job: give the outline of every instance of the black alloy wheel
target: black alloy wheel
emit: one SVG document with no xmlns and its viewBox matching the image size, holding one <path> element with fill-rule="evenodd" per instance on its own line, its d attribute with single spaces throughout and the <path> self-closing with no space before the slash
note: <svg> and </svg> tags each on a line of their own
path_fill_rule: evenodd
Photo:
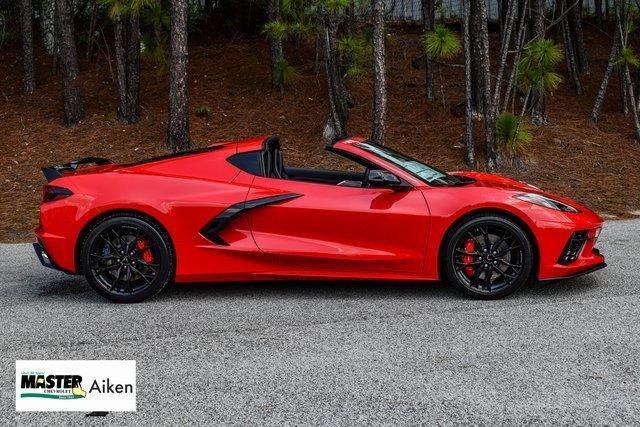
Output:
<svg viewBox="0 0 640 427">
<path fill-rule="evenodd" d="M 132 214 L 130 215 L 115 215 L 107 218 L 99 223 L 87 234 L 82 247 L 82 261 L 83 271 L 88 282 L 99 294 L 115 302 L 139 302 L 155 295 L 167 286 L 173 276 L 175 266 L 173 249 L 166 232 L 157 225 L 143 217 Z"/>
<path fill-rule="evenodd" d="M 461 225 L 448 239 L 445 251 L 444 271 L 448 280 L 468 295 L 483 299 L 495 299 L 511 294 L 529 280 L 532 272 L 533 260 L 532 246 L 528 236 L 521 227 L 510 219 L 499 215 L 482 215 L 474 218 Z"/>
</svg>

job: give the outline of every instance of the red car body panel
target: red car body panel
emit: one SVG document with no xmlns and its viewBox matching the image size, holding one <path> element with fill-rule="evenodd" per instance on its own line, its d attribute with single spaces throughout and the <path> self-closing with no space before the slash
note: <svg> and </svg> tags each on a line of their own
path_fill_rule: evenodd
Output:
<svg viewBox="0 0 640 427">
<path fill-rule="evenodd" d="M 528 230 L 537 251 L 538 280 L 553 279 L 575 275 L 602 264 L 605 260 L 593 247 L 595 238 L 587 242 L 578 259 L 565 266 L 557 262 L 573 232 L 594 231 L 602 226 L 602 219 L 590 210 L 569 200 L 542 192 L 534 187 L 505 177 L 475 172 L 456 172 L 477 181 L 463 186 L 431 186 L 392 164 L 356 146 L 362 139 L 356 138 L 339 141 L 332 145 L 331 150 L 363 161 L 393 173 L 412 187 L 406 191 L 394 191 L 390 189 L 350 187 L 253 175 L 233 165 L 228 159 L 235 154 L 261 150 L 264 137 L 240 141 L 215 144 L 210 150 L 134 165 L 109 165 L 84 168 L 54 180 L 51 185 L 70 190 L 74 195 L 41 204 L 39 225 L 36 234 L 55 266 L 70 273 L 78 273 L 77 254 L 84 233 L 92 222 L 111 212 L 137 212 L 152 218 L 165 228 L 172 240 L 176 255 L 175 282 L 263 280 L 290 278 L 329 278 L 431 280 L 440 280 L 439 262 L 441 246 L 446 234 L 459 220 L 475 212 L 501 212 L 512 217 Z M 202 234 L 205 225 L 234 205 L 268 197 L 294 194 L 294 198 L 248 210 L 234 218 L 219 232 L 225 244 L 216 244 Z M 577 208 L 579 213 L 564 212 L 535 205 L 512 197 L 527 192 L 544 194 Z"/>
</svg>

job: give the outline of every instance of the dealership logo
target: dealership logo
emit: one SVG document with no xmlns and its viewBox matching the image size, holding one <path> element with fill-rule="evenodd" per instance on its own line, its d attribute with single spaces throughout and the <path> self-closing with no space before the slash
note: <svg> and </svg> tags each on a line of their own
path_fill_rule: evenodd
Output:
<svg viewBox="0 0 640 427">
<path fill-rule="evenodd" d="M 135 361 L 24 361 L 16 361 L 16 410 L 21 411 L 136 411 L 136 397 L 135 380 L 136 372 Z"/>
<path fill-rule="evenodd" d="M 21 377 L 21 390 L 30 390 L 20 394 L 20 398 L 39 398 L 62 399 L 69 399 L 86 398 L 86 393 L 81 387 L 82 377 L 78 375 L 67 374 L 61 375 L 41 373 L 33 373 L 27 374 L 23 373 Z"/>
</svg>

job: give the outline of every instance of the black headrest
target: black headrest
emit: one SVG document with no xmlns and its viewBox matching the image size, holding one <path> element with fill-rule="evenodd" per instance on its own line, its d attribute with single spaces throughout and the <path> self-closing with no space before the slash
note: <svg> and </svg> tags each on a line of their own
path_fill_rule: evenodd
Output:
<svg viewBox="0 0 640 427">
<path fill-rule="evenodd" d="M 264 140 L 263 145 L 263 149 L 267 151 L 273 151 L 280 148 L 280 143 L 279 136 L 277 135 L 272 135 Z"/>
</svg>

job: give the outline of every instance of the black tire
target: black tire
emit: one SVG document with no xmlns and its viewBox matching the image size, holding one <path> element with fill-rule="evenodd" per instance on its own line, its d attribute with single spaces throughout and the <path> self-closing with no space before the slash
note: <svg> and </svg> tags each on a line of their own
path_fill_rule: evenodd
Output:
<svg viewBox="0 0 640 427">
<path fill-rule="evenodd" d="M 507 217 L 496 214 L 480 215 L 471 218 L 450 232 L 445 240 L 444 251 L 442 255 L 442 265 L 445 278 L 457 288 L 468 295 L 480 299 L 496 299 L 504 297 L 514 292 L 530 280 L 534 263 L 532 244 L 526 232 L 516 223 Z"/>
<path fill-rule="evenodd" d="M 164 229 L 154 222 L 141 215 L 131 214 L 115 214 L 105 218 L 93 226 L 86 234 L 81 247 L 81 259 L 83 272 L 90 286 L 104 297 L 117 303 L 134 303 L 143 301 L 158 294 L 171 282 L 175 272 L 175 254 L 170 238 Z"/>
</svg>

